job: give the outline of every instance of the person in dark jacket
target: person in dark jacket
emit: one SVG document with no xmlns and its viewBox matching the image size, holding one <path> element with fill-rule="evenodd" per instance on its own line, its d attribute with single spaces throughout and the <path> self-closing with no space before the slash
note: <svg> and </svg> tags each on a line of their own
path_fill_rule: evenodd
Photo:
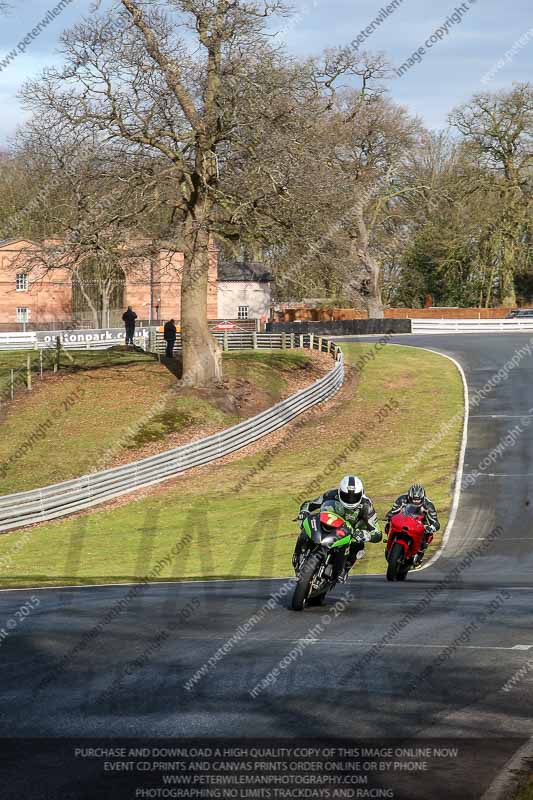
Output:
<svg viewBox="0 0 533 800">
<path fill-rule="evenodd" d="M 133 339 L 135 334 L 135 322 L 137 318 L 137 314 L 133 310 L 131 306 L 128 306 L 127 311 L 123 314 L 122 318 L 125 324 L 125 328 L 126 334 L 125 343 L 126 345 L 130 344 L 133 345 L 134 343 Z"/>
<path fill-rule="evenodd" d="M 386 516 L 388 521 L 396 514 L 400 513 L 406 505 L 413 505 L 420 509 L 420 513 L 423 518 L 423 523 L 425 527 L 425 535 L 421 550 L 418 556 L 417 563 L 418 567 L 422 562 L 425 552 L 433 540 L 433 536 L 440 528 L 440 524 L 435 506 L 431 500 L 427 497 L 424 487 L 419 483 L 415 483 L 409 489 L 407 493 L 399 496 Z M 388 534 L 388 528 L 386 528 L 386 534 Z"/>
<path fill-rule="evenodd" d="M 176 340 L 177 331 L 174 319 L 170 319 L 164 326 L 164 338 L 166 342 L 166 357 L 173 358 L 173 352 Z"/>
</svg>

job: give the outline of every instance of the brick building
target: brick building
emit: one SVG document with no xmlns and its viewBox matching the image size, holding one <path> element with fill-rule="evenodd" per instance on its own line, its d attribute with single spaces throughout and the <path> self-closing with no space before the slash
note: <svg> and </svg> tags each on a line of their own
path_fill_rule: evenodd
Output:
<svg viewBox="0 0 533 800">
<path fill-rule="evenodd" d="M 38 247 L 32 242 L 21 239 L 0 241 L 0 323 L 21 323 L 36 320 L 47 322 L 70 319 L 72 315 L 72 292 L 70 274 L 64 270 L 59 270 L 46 274 L 44 270 L 35 269 L 29 274 L 24 271 L 25 254 Z"/>
<path fill-rule="evenodd" d="M 23 239 L 0 240 L 0 323 L 4 327 L 18 323 L 28 323 L 32 325 L 71 322 L 73 318 L 80 324 L 91 324 L 92 318 L 89 308 L 81 308 L 78 294 L 73 288 L 72 275 L 68 270 L 56 269 L 48 271 L 38 266 L 28 267 L 33 252 L 39 249 L 39 244 Z M 114 308 L 110 311 L 110 318 L 104 324 L 122 324 L 120 320 L 123 310 L 130 304 L 142 320 L 180 318 L 180 295 L 183 254 L 161 250 L 149 256 L 130 256 L 125 258 L 124 282 L 119 288 Z M 208 319 L 218 319 L 218 291 L 217 287 L 218 259 L 218 250 L 213 246 L 210 255 L 210 269 L 208 289 Z"/>
</svg>

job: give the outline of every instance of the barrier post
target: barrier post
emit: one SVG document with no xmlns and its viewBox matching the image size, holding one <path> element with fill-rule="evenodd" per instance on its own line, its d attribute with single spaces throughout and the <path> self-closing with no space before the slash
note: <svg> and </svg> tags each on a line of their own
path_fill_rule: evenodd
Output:
<svg viewBox="0 0 533 800">
<path fill-rule="evenodd" d="M 31 374 L 31 356 L 29 352 L 27 355 L 27 387 L 28 391 L 32 391 Z"/>
<path fill-rule="evenodd" d="M 282 335 L 282 345 L 281 343 L 282 349 L 287 349 L 287 336 L 286 332 L 283 332 Z"/>
<path fill-rule="evenodd" d="M 229 343 L 228 332 L 224 330 L 223 339 L 223 350 L 227 352 L 228 350 L 229 352 Z"/>
<path fill-rule="evenodd" d="M 254 331 L 252 335 L 252 345 L 254 350 L 257 350 L 258 348 L 258 344 L 257 331 Z"/>
<path fill-rule="evenodd" d="M 54 363 L 54 373 L 57 373 L 60 367 L 60 337 L 58 336 L 57 335 L 56 340 L 55 360 Z"/>
<path fill-rule="evenodd" d="M 11 369 L 11 400 L 15 399 L 14 398 L 14 369 Z"/>
</svg>

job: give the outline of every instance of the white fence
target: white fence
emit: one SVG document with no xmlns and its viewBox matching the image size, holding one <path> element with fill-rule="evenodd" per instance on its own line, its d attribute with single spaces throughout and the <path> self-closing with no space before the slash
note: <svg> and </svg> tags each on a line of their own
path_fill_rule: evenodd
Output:
<svg viewBox="0 0 533 800">
<path fill-rule="evenodd" d="M 203 439 L 132 463 L 43 488 L 0 497 L 0 531 L 5 531 L 65 516 L 94 506 L 117 497 L 157 484 L 193 468 L 210 462 L 241 449 L 285 425 L 310 408 L 334 396 L 341 387 L 344 379 L 344 361 L 342 351 L 335 344 L 325 340 L 320 340 L 334 358 L 334 366 L 324 377 L 269 409 L 226 430 Z"/>
<path fill-rule="evenodd" d="M 11 350 L 32 350 L 53 348 L 56 344 L 56 337 L 60 335 L 61 345 L 64 349 L 81 350 L 104 349 L 124 344 L 124 333 L 120 328 L 101 332 L 87 330 L 81 331 L 0 333 L 0 351 Z M 533 331 L 533 317 L 520 319 L 427 319 L 415 318 L 411 320 L 413 334 L 479 333 Z M 314 334 L 300 334 L 278 333 L 265 334 L 253 332 L 225 332 L 212 333 L 224 350 L 255 349 L 275 349 L 303 346 L 301 342 L 305 339 L 306 347 L 313 336 L 316 341 L 325 339 Z M 165 352 L 166 344 L 159 327 L 137 329 L 134 341 L 136 345 L 144 349 L 161 353 Z M 178 352 L 181 348 L 181 337 L 178 333 L 174 350 Z"/>
<path fill-rule="evenodd" d="M 288 349 L 302 347 L 317 349 L 327 353 L 329 344 L 327 337 L 321 337 L 311 334 L 265 333 L 245 332 L 241 333 L 237 332 L 221 332 L 212 334 L 225 351 L 253 349 Z M 165 353 L 166 343 L 161 332 L 157 331 L 155 335 L 155 345 L 152 338 L 149 349 L 159 353 Z M 181 350 L 181 336 L 177 335 L 174 352 Z"/>
<path fill-rule="evenodd" d="M 0 333 L 0 350 L 29 350 L 36 349 L 36 335 L 33 333 L 19 333 L 12 332 L 8 333 Z"/>
<path fill-rule="evenodd" d="M 501 319 L 412 319 L 412 334 L 418 334 L 481 333 L 507 332 L 533 332 L 533 317 L 529 318 Z"/>
</svg>

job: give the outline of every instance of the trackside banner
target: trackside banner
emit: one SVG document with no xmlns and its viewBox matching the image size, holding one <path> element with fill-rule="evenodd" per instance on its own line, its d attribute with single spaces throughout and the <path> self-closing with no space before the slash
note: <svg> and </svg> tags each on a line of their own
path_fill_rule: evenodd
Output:
<svg viewBox="0 0 533 800">
<path fill-rule="evenodd" d="M 86 330 L 54 331 L 35 332 L 36 338 L 38 342 L 46 344 L 54 344 L 58 336 L 61 342 L 65 344 L 99 342 L 106 342 L 123 341 L 125 338 L 125 328 L 106 328 L 108 329 Z M 135 337 L 144 337 L 149 335 L 150 328 L 146 327 L 139 327 L 135 329 Z"/>
</svg>

